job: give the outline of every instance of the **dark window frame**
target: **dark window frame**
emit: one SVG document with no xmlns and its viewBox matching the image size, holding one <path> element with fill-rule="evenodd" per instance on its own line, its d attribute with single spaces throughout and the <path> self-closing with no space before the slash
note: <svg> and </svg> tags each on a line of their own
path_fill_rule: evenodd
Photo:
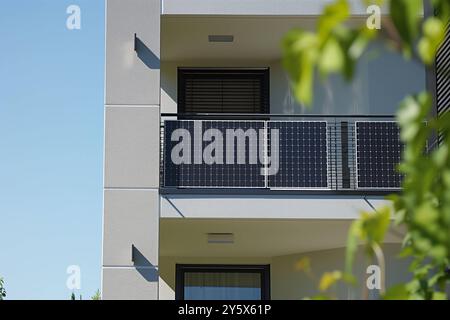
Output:
<svg viewBox="0 0 450 320">
<path fill-rule="evenodd" d="M 259 273 L 261 276 L 261 300 L 270 300 L 270 265 L 246 265 L 224 264 L 176 264 L 175 293 L 175 300 L 184 300 L 185 274 L 187 272 L 195 272 L 202 273 L 200 272 L 223 273 Z"/>
<path fill-rule="evenodd" d="M 254 114 L 270 114 L 270 67 L 252 68 L 240 68 L 206 67 L 178 67 L 177 74 L 177 113 L 182 114 L 191 113 L 186 111 L 186 103 L 185 99 L 186 85 L 186 81 L 189 77 L 194 78 L 197 76 L 205 75 L 206 78 L 210 74 L 218 73 L 224 75 L 224 77 L 228 76 L 232 77 L 232 75 L 238 74 L 249 77 L 254 76 L 262 81 L 260 101 L 261 101 L 261 107 L 259 111 Z M 210 113 L 216 113 L 219 115 L 223 112 L 219 111 L 211 111 Z M 232 112 L 236 114 L 240 112 Z"/>
</svg>

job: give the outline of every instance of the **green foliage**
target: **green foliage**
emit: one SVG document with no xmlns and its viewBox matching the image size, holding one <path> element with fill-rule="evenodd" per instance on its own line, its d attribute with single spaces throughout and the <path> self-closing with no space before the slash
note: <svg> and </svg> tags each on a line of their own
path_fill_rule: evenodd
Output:
<svg viewBox="0 0 450 320">
<path fill-rule="evenodd" d="M 97 289 L 97 290 L 93 296 L 92 295 L 91 300 L 101 300 L 101 294 L 99 289 Z"/>
<path fill-rule="evenodd" d="M 420 16 L 422 8 L 422 0 L 394 0 L 390 2 L 390 9 L 392 20 L 395 26 L 397 31 L 403 42 L 403 50 L 406 56 L 410 58 L 412 55 L 412 49 L 417 38 L 419 33 Z"/>
<path fill-rule="evenodd" d="M 321 291 L 325 291 L 330 290 L 328 289 L 337 283 L 337 282 L 343 279 L 343 273 L 339 271 L 335 271 L 331 272 L 328 272 L 324 273 L 319 283 L 319 290 Z"/>
<path fill-rule="evenodd" d="M 312 97 L 314 76 L 314 67 L 317 61 L 318 51 L 317 37 L 313 33 L 297 30 L 293 30 L 284 38 L 284 65 L 289 73 L 294 91 L 295 96 L 298 100 L 308 104 L 312 101 Z"/>
<path fill-rule="evenodd" d="M 359 220 L 354 221 L 351 226 L 348 235 L 346 253 L 346 257 L 345 272 L 348 274 L 352 274 L 352 269 L 359 242 L 365 243 L 365 250 L 368 255 L 371 256 L 376 253 L 377 248 L 382 246 L 383 241 L 390 224 L 390 215 L 389 208 L 385 207 L 375 213 L 369 212 L 363 212 Z"/>
<path fill-rule="evenodd" d="M 71 300 L 76 300 L 76 296 L 74 292 L 72 292 L 70 299 Z M 82 300 L 82 296 L 80 293 L 79 298 L 79 300 Z"/>
<path fill-rule="evenodd" d="M 401 284 L 392 287 L 387 291 L 383 298 L 386 300 L 407 300 L 409 299 L 409 295 L 406 284 Z"/>
<path fill-rule="evenodd" d="M 434 61 L 436 53 L 442 40 L 445 35 L 445 25 L 442 20 L 433 17 L 428 19 L 427 19 L 423 25 L 423 36 L 420 40 L 418 44 L 418 52 L 419 54 L 427 65 L 431 65 Z"/>
<path fill-rule="evenodd" d="M 349 27 L 346 23 L 350 16 L 350 6 L 347 0 L 335 0 L 334 2 L 326 6 L 317 23 L 317 32 L 311 32 L 298 29 L 290 31 L 285 37 L 282 44 L 283 56 L 283 64 L 289 75 L 296 99 L 305 106 L 310 106 L 313 100 L 313 86 L 316 73 L 320 74 L 322 79 L 331 74 L 342 74 L 347 80 L 351 80 L 358 60 L 364 52 L 370 42 L 378 38 L 381 34 L 387 42 L 392 44 L 409 59 L 413 57 L 428 65 L 432 65 L 436 53 L 445 33 L 445 28 L 450 16 L 450 1 L 444 0 L 432 0 L 434 8 L 438 8 L 438 16 L 421 19 L 423 5 L 421 0 L 365 0 L 364 4 L 388 5 L 391 13 L 391 19 L 384 18 L 385 23 L 380 30 L 370 30 L 365 25 L 357 28 Z"/>
<path fill-rule="evenodd" d="M 362 242 L 369 258 L 376 258 L 384 274 L 383 240 L 392 218 L 406 229 L 404 248 L 399 256 L 412 258 L 410 269 L 414 278 L 409 282 L 381 291 L 385 299 L 446 299 L 445 289 L 450 281 L 448 269 L 450 262 L 450 137 L 450 113 L 438 119 L 427 120 L 432 102 L 432 97 L 427 91 L 419 94 L 406 97 L 399 107 L 397 119 L 401 128 L 401 138 L 405 145 L 402 162 L 398 168 L 405 176 L 401 193 L 389 197 L 394 205 L 393 212 L 388 208 L 384 208 L 375 213 L 362 213 L 361 218 L 353 223 L 349 231 L 347 243 L 345 272 L 337 271 L 325 273 L 319 283 L 319 290 L 323 293 L 315 298 L 321 299 L 327 297 L 323 294 L 339 282 L 354 283 L 352 268 L 358 246 Z M 450 15 L 450 0 L 430 0 L 436 16 L 421 18 L 423 0 L 364 0 L 365 4 L 388 5 L 391 13 L 390 18 L 384 16 L 381 30 L 369 30 L 364 26 L 350 27 L 346 24 L 350 15 L 350 7 L 347 0 L 336 0 L 325 8 L 317 24 L 317 32 L 294 30 L 287 34 L 283 42 L 283 64 L 289 74 L 296 99 L 307 107 L 312 104 L 314 78 L 317 73 L 325 80 L 330 74 L 340 74 L 347 79 L 351 80 L 359 58 L 372 40 L 381 40 L 401 53 L 407 59 L 414 59 L 429 68 L 433 65 L 437 51 L 443 39 Z M 442 134 L 442 144 L 436 144 L 436 133 Z"/>
<path fill-rule="evenodd" d="M 282 46 L 284 54 L 283 65 L 288 72 L 292 81 L 292 86 L 297 100 L 306 105 L 310 105 L 312 102 L 313 87 L 316 71 L 324 78 L 333 73 L 342 73 L 348 79 L 352 78 L 356 62 L 360 57 L 369 41 L 375 34 L 375 32 L 366 28 L 355 30 L 345 27 L 345 21 L 350 17 L 350 6 L 346 0 L 337 0 L 332 4 L 325 7 L 323 15 L 318 19 L 317 26 L 317 33 L 300 30 L 292 30 L 285 36 Z"/>
<path fill-rule="evenodd" d="M 6 298 L 6 291 L 4 287 L 4 280 L 1 276 L 0 279 L 0 300 L 4 300 L 2 299 Z"/>
<path fill-rule="evenodd" d="M 394 203 L 397 223 L 407 227 L 407 234 L 405 240 L 405 249 L 402 256 L 411 256 L 413 260 L 410 269 L 414 276 L 413 280 L 407 284 L 406 289 L 412 299 L 441 299 L 445 293 L 445 287 L 450 279 L 446 269 L 450 262 L 450 157 L 449 153 L 450 141 L 448 134 L 450 127 L 449 113 L 437 119 L 432 119 L 424 123 L 424 119 L 428 113 L 432 103 L 431 96 L 427 93 L 421 93 L 420 95 L 407 97 L 402 104 L 398 113 L 398 120 L 401 127 L 401 137 L 405 145 L 403 160 L 399 168 L 405 176 L 402 194 L 389 197 Z M 439 131 L 442 135 L 442 144 L 434 145 L 432 150 L 425 152 L 433 138 Z"/>
</svg>

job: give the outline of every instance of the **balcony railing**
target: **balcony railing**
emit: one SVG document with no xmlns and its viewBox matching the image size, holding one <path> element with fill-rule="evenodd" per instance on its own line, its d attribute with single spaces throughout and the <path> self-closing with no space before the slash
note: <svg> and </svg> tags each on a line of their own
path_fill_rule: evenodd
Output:
<svg viewBox="0 0 450 320">
<path fill-rule="evenodd" d="M 161 135 L 161 187 L 165 190 L 243 189 L 273 191 L 289 191 L 371 193 L 388 193 L 400 190 L 402 177 L 396 170 L 403 147 L 399 138 L 399 130 L 393 116 L 356 116 L 340 115 L 336 116 L 265 114 L 162 114 Z"/>
</svg>

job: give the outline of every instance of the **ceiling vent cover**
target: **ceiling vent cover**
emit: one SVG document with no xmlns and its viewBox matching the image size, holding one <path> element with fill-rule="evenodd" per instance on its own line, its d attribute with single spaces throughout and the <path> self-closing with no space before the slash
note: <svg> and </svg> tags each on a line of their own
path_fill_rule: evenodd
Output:
<svg viewBox="0 0 450 320">
<path fill-rule="evenodd" d="M 230 244 L 234 243 L 234 234 L 232 233 L 208 233 L 207 236 L 208 243 L 215 244 L 213 243 L 220 244 Z"/>
<path fill-rule="evenodd" d="M 232 35 L 209 35 L 208 37 L 208 41 L 211 42 L 224 42 L 229 43 L 234 41 L 234 36 Z"/>
</svg>

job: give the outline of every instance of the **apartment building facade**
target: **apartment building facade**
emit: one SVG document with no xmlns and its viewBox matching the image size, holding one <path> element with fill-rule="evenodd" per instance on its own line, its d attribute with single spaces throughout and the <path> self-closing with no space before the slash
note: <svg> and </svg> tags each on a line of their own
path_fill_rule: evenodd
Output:
<svg viewBox="0 0 450 320">
<path fill-rule="evenodd" d="M 336 76 L 325 83 L 316 81 L 314 105 L 309 110 L 295 102 L 281 62 L 281 39 L 292 28 L 313 29 L 326 0 L 106 0 L 105 136 L 102 289 L 103 299 L 299 299 L 317 294 L 317 281 L 299 270 L 298 262 L 309 256 L 315 274 L 342 268 L 348 227 L 362 210 L 371 212 L 388 203 L 383 196 L 399 190 L 401 178 L 394 170 L 401 151 L 394 115 L 398 104 L 406 94 L 423 91 L 431 82 L 423 68 L 375 44 L 359 63 L 354 82 L 348 83 Z M 395 258 L 402 240 L 402 231 L 392 228 L 386 238 L 386 281 L 388 285 L 408 279 L 407 262 Z M 360 23 L 367 18 L 366 9 L 357 1 L 352 1 L 352 23 Z M 366 276 L 367 262 L 361 257 L 357 260 L 355 272 L 363 282 Z M 339 298 L 359 298 L 361 293 L 343 287 L 336 290 Z M 270 165 L 276 163 L 276 170 L 270 174 Z"/>
</svg>

